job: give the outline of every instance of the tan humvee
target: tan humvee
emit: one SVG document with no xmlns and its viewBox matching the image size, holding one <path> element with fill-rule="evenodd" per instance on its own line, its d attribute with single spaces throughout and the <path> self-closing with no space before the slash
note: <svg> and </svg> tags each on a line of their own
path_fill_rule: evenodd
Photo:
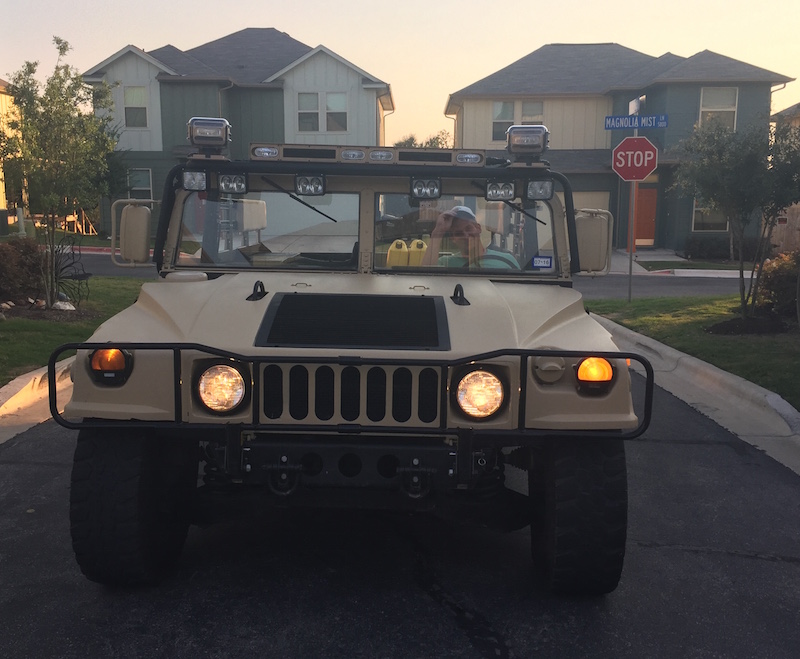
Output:
<svg viewBox="0 0 800 659">
<path fill-rule="evenodd" d="M 649 421 L 653 371 L 643 357 L 617 351 L 608 334 L 586 312 L 571 279 L 576 272 L 604 273 L 608 266 L 612 218 L 606 211 L 574 211 L 569 181 L 540 160 L 548 139 L 544 126 L 511 127 L 508 158 L 494 158 L 481 151 L 274 145 L 252 145 L 250 161 L 233 163 L 219 155 L 229 136 L 225 120 L 199 119 L 190 121 L 190 136 L 200 152 L 172 170 L 161 201 L 154 256 L 161 278 L 143 286 L 136 304 L 104 323 L 87 343 L 62 345 L 50 360 L 76 347 L 73 396 L 61 414 L 53 391 L 50 405 L 59 424 L 80 430 L 72 477 L 71 523 L 76 560 L 87 577 L 101 583 L 155 582 L 178 559 L 188 526 L 207 495 L 221 489 L 269 504 L 316 506 L 337 505 L 440 512 L 483 507 L 505 529 L 531 525 L 534 568 L 553 592 L 604 594 L 617 586 L 625 553 L 627 486 L 623 440 L 641 435 Z M 142 201 L 126 200 L 121 214 L 119 263 L 130 266 L 149 260 L 149 207 Z M 528 496 L 505 487 L 504 471 L 508 465 L 528 472 Z M 643 412 L 633 408 L 631 359 L 645 371 Z"/>
</svg>

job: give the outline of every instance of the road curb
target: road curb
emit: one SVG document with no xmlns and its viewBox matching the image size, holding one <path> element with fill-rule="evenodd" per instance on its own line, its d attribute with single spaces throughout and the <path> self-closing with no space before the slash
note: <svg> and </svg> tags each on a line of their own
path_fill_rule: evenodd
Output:
<svg viewBox="0 0 800 659">
<path fill-rule="evenodd" d="M 7 414 L 15 413 L 48 396 L 50 382 L 47 367 L 43 367 L 18 377 L 0 389 L 0 416 Z M 71 372 L 74 356 L 56 363 L 55 378 L 56 385 L 71 377 Z"/>
</svg>

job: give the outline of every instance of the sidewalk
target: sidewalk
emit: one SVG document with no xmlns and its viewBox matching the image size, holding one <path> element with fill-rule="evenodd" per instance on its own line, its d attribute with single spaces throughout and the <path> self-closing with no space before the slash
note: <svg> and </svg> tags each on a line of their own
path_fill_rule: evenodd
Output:
<svg viewBox="0 0 800 659">
<path fill-rule="evenodd" d="M 649 275 L 653 276 L 666 275 L 693 277 L 738 278 L 739 274 L 737 270 L 709 270 L 681 267 L 687 264 L 687 260 L 677 255 L 674 251 L 662 249 L 640 249 L 634 252 L 632 263 L 628 252 L 624 249 L 617 249 L 612 252 L 610 274 L 618 274 Z M 656 271 L 649 271 L 639 263 L 646 261 L 674 262 L 674 267 Z"/>
</svg>

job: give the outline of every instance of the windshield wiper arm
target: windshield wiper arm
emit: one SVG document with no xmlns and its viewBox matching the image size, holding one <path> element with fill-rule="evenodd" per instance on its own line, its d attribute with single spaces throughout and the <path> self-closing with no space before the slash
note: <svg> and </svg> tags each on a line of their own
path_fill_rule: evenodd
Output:
<svg viewBox="0 0 800 659">
<path fill-rule="evenodd" d="M 276 189 L 286 194 L 291 198 L 335 223 L 339 222 L 334 218 L 308 203 L 293 193 L 273 181 L 267 177 L 262 175 L 261 179 Z"/>
</svg>

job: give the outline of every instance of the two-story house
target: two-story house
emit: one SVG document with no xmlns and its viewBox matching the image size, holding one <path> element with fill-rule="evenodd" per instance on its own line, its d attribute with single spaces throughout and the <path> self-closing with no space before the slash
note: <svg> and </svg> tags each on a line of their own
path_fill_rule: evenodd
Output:
<svg viewBox="0 0 800 659">
<path fill-rule="evenodd" d="M 248 28 L 184 52 L 170 45 L 146 52 L 130 44 L 83 74 L 89 84 L 104 81 L 112 86 L 115 122 L 120 132 L 118 147 L 127 166 L 130 194 L 137 198 L 159 198 L 167 172 L 182 157 L 187 156 L 186 125 L 192 116 L 224 117 L 232 123 L 231 158 L 247 158 L 250 142 L 379 145 L 384 143 L 384 117 L 394 109 L 390 86 L 321 45 L 314 49 L 273 28 Z M 104 210 L 104 226 L 108 221 L 108 209 Z"/>
<path fill-rule="evenodd" d="M 0 163 L 0 235 L 6 235 L 8 232 L 8 223 L 9 219 L 8 206 L 5 189 L 5 181 L 2 163 Z M 0 78 L 0 124 L 5 121 L 11 104 L 11 98 L 8 92 L 9 83 Z"/>
<path fill-rule="evenodd" d="M 788 208 L 783 216 L 779 217 L 773 231 L 772 241 L 778 252 L 788 252 L 800 250 L 800 204 L 795 204 Z M 776 122 L 785 122 L 792 126 L 800 128 L 800 103 L 797 103 L 773 115 L 772 120 Z"/>
<path fill-rule="evenodd" d="M 687 58 L 668 53 L 656 58 L 614 43 L 596 44 L 550 44 L 539 49 L 491 75 L 449 95 L 444 114 L 455 118 L 455 146 L 471 148 L 504 149 L 506 128 L 513 124 L 545 124 L 551 132 L 548 158 L 554 168 L 570 176 L 578 206 L 609 209 L 617 219 L 615 241 L 620 248 L 627 245 L 630 187 L 611 171 L 612 149 L 625 137 L 633 134 L 633 130 L 607 130 L 605 118 L 628 115 L 631 101 L 640 100 L 640 115 L 666 117 L 666 126 L 639 130 L 659 149 L 659 166 L 653 174 L 638 186 L 635 227 L 636 246 L 655 246 L 683 252 L 689 235 L 725 235 L 728 224 L 673 188 L 676 146 L 699 124 L 715 116 L 735 128 L 757 122 L 769 123 L 772 88 L 790 82 L 790 78 L 706 50 Z"/>
</svg>

